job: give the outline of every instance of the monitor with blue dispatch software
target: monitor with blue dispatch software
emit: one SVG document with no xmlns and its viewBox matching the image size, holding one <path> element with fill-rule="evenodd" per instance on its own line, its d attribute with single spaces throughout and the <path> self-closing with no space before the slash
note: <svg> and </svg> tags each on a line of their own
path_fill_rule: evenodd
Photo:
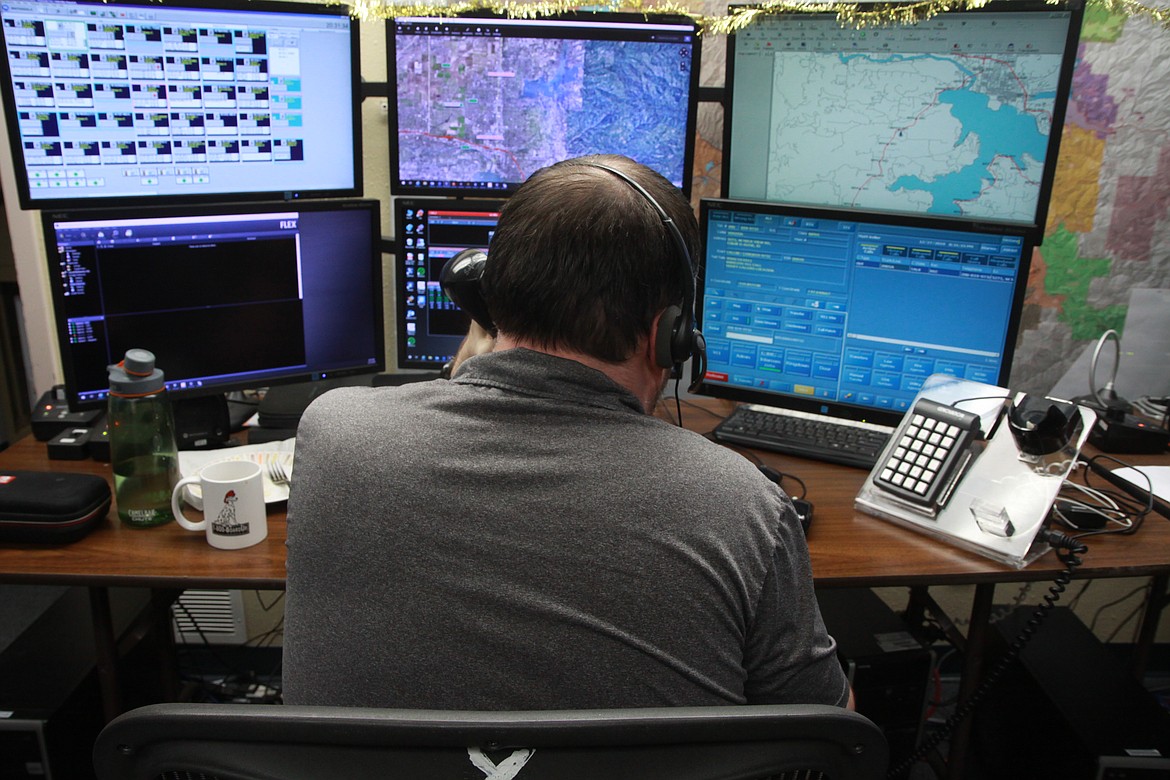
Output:
<svg viewBox="0 0 1170 780">
<path fill-rule="evenodd" d="M 702 200 L 701 209 L 704 255 L 700 270 L 697 315 L 707 342 L 707 371 L 698 377 L 698 393 L 853 420 L 893 426 L 903 415 L 928 375 L 941 373 L 994 385 L 1007 383 L 1019 324 L 1033 243 L 1026 228 L 916 216 L 821 209 L 770 203 Z"/>
</svg>

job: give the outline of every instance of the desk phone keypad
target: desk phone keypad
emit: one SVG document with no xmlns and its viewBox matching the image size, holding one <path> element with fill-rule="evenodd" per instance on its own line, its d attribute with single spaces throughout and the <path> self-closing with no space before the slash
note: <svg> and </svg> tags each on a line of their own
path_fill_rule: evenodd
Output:
<svg viewBox="0 0 1170 780">
<path fill-rule="evenodd" d="M 970 457 L 970 444 L 981 436 L 979 415 L 924 399 L 920 399 L 907 414 L 898 430 L 894 434 L 885 459 L 874 470 L 874 483 L 879 487 L 911 503 L 933 508 L 945 503 L 952 485 Z"/>
</svg>

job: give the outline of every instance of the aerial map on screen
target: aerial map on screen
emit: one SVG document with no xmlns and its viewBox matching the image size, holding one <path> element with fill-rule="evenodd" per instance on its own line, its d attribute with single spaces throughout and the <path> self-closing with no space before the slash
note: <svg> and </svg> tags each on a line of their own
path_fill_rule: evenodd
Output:
<svg viewBox="0 0 1170 780">
<path fill-rule="evenodd" d="M 590 153 L 621 153 L 654 168 L 680 187 L 683 181 L 692 62 L 691 43 L 427 34 L 409 35 L 399 33 L 395 45 L 400 180 L 418 182 L 483 182 L 489 185 L 520 182 L 539 168 L 563 159 Z"/>
<path fill-rule="evenodd" d="M 1066 15 L 1033 15 L 1029 26 L 1007 15 L 953 15 L 902 28 L 842 29 L 834 19 L 765 22 L 742 33 L 737 43 L 734 121 L 733 160 L 731 195 L 781 201 L 971 217 L 1027 223 L 1035 219 L 1052 135 L 1068 25 Z"/>
</svg>

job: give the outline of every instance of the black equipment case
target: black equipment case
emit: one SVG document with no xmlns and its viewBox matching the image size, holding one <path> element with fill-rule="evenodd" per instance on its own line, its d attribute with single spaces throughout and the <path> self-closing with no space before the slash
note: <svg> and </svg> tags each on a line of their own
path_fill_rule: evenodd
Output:
<svg viewBox="0 0 1170 780">
<path fill-rule="evenodd" d="M 0 469 L 0 542 L 69 543 L 82 538 L 107 517 L 112 501 L 112 494 L 108 483 L 103 477 L 91 474 Z"/>
</svg>

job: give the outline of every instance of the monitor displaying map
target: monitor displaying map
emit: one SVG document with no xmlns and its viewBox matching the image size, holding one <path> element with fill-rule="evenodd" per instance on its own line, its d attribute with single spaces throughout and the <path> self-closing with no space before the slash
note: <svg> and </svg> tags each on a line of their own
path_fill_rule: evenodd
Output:
<svg viewBox="0 0 1170 780">
<path fill-rule="evenodd" d="M 482 15 L 453 18 L 398 18 L 387 21 L 389 99 L 391 188 L 397 194 L 507 196 L 534 171 L 560 160 L 595 153 L 623 154 L 656 170 L 689 195 L 694 148 L 700 50 L 695 22 L 682 17 L 588 12 L 535 19 L 510 19 Z"/>
<path fill-rule="evenodd" d="M 840 24 L 835 14 L 767 14 L 729 38 L 727 85 L 729 107 L 725 123 L 724 188 L 725 197 L 975 219 L 1043 229 L 1083 12 L 1077 3 L 1054 5 L 1013 0 L 972 11 L 944 13 L 914 24 L 861 27 Z"/>
</svg>

